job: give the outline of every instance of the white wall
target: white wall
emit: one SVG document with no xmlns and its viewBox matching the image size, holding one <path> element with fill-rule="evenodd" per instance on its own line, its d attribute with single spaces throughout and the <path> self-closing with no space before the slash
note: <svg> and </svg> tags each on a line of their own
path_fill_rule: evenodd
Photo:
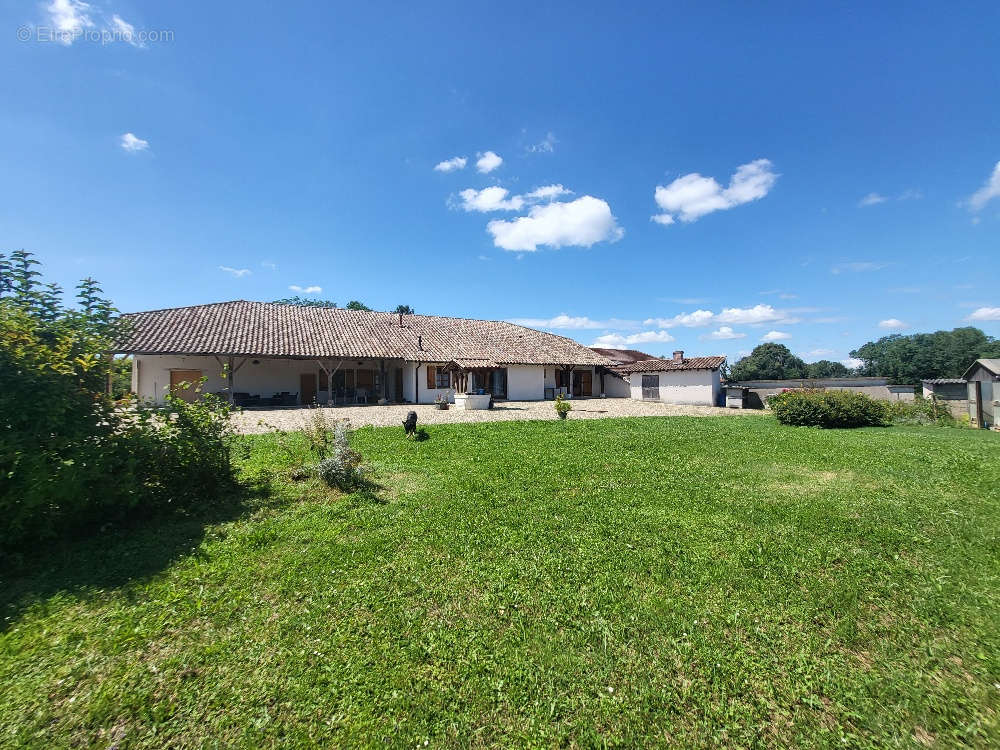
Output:
<svg viewBox="0 0 1000 750">
<path fill-rule="evenodd" d="M 516 365 L 507 367 L 507 391 L 509 400 L 524 401 L 540 400 L 544 399 L 545 369 L 541 366 Z"/>
<path fill-rule="evenodd" d="M 605 373 L 604 377 L 605 387 L 605 395 L 608 397 L 621 397 L 628 398 L 631 394 L 630 382 L 610 373 Z M 600 395 L 599 392 L 600 385 L 599 378 L 596 380 L 595 389 L 596 395 Z"/>
<path fill-rule="evenodd" d="M 703 405 L 714 406 L 721 388 L 720 370 L 681 370 L 677 371 L 654 373 L 632 373 L 630 377 L 631 398 L 638 400 L 642 400 L 642 374 L 659 374 L 659 384 L 660 401 L 666 403 Z"/>
<path fill-rule="evenodd" d="M 429 364 L 422 364 L 417 368 L 419 403 L 424 404 L 434 403 L 439 396 L 443 396 L 447 398 L 453 403 L 455 390 L 453 388 L 427 389 L 427 367 L 443 366 L 445 363 Z M 412 364 L 407 378 L 410 383 L 410 396 L 406 396 L 406 388 L 404 385 L 404 395 L 408 400 L 413 401 L 413 395 Z"/>
</svg>

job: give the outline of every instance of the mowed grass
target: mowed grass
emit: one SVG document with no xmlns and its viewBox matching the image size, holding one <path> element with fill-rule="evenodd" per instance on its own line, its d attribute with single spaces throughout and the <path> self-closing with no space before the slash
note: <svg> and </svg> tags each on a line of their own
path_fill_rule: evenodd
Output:
<svg viewBox="0 0 1000 750">
<path fill-rule="evenodd" d="M 43 556 L 33 576 L 4 579 L 3 631 L 0 635 L 0 745 L 49 747 L 340 746 L 455 747 L 500 746 L 988 746 L 1000 743 L 1000 435 L 957 429 L 874 429 L 842 431 L 784 428 L 768 418 L 663 418 L 577 421 L 429 426 L 424 442 L 406 441 L 400 429 L 359 429 L 353 442 L 374 467 L 377 491 L 345 497 L 312 481 L 292 483 L 287 471 L 303 459 L 304 442 L 272 435 L 245 438 L 239 459 L 245 479 L 259 494 L 205 515 L 118 532 Z"/>
</svg>

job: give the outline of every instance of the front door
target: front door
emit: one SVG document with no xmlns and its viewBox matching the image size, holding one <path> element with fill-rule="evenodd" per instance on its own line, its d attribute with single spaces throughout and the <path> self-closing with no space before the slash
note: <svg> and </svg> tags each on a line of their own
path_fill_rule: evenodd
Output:
<svg viewBox="0 0 1000 750">
<path fill-rule="evenodd" d="M 200 386 L 200 382 L 202 375 L 201 370 L 170 370 L 170 390 L 171 394 L 188 402 L 195 402 L 200 395 L 197 390 Z"/>
<path fill-rule="evenodd" d="M 394 383 L 395 403 L 403 403 L 403 372 L 402 368 L 394 368 Z"/>
<path fill-rule="evenodd" d="M 312 372 L 300 374 L 300 404 L 313 404 L 316 399 L 316 374 Z"/>
<path fill-rule="evenodd" d="M 588 397 L 592 395 L 592 372 L 588 370 L 573 372 L 574 385 L 573 392 L 573 397 Z"/>
<path fill-rule="evenodd" d="M 650 375 L 642 374 L 642 400 L 651 400 L 660 401 L 659 388 L 659 375 L 655 374 Z"/>
</svg>

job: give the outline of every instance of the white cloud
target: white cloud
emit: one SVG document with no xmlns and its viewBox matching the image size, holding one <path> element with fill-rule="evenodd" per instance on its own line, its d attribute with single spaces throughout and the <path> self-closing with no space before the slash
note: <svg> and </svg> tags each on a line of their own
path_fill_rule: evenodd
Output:
<svg viewBox="0 0 1000 750">
<path fill-rule="evenodd" d="M 53 0 L 53 2 L 45 8 L 48 14 L 48 20 L 52 27 L 56 39 L 61 43 L 68 46 L 87 28 L 93 28 L 95 24 L 90 15 L 90 5 L 80 0 Z"/>
<path fill-rule="evenodd" d="M 701 327 L 709 325 L 715 320 L 715 316 L 712 311 L 699 309 L 691 313 L 679 314 L 671 318 L 652 318 L 644 320 L 644 325 L 654 325 L 667 328 L 679 326 L 692 327 Z"/>
<path fill-rule="evenodd" d="M 865 261 L 860 262 L 850 262 L 838 264 L 830 268 L 833 274 L 839 274 L 845 272 L 867 272 L 880 270 L 887 267 L 888 263 Z"/>
<path fill-rule="evenodd" d="M 605 334 L 595 339 L 591 346 L 603 348 L 626 348 L 633 345 L 648 343 L 665 343 L 674 341 L 674 337 L 664 330 L 657 331 L 646 331 L 626 336 L 618 334 Z"/>
<path fill-rule="evenodd" d="M 110 29 L 113 33 L 113 38 L 123 41 L 135 47 L 142 47 L 143 45 L 136 33 L 134 25 L 124 21 L 118 14 L 113 14 L 111 20 Z"/>
<path fill-rule="evenodd" d="M 98 24 L 94 19 L 96 14 L 100 22 L 99 38 L 102 45 L 121 40 L 135 47 L 143 47 L 134 26 L 115 13 L 108 19 L 100 9 L 94 9 L 92 5 L 82 0 L 54 0 L 44 7 L 48 28 L 51 32 L 51 39 L 68 46 L 81 37 L 93 34 L 97 37 L 99 33 L 87 31 L 98 28 Z"/>
<path fill-rule="evenodd" d="M 519 210 L 523 207 L 525 202 L 523 198 L 517 195 L 507 198 L 509 191 L 499 186 L 491 186 L 478 191 L 471 188 L 460 191 L 459 195 L 462 199 L 461 207 L 466 211 L 487 212 L 503 210 Z"/>
<path fill-rule="evenodd" d="M 720 326 L 720 328 L 703 337 L 704 338 L 714 340 L 724 340 L 744 338 L 747 334 L 739 332 L 735 332 L 730 326 Z"/>
<path fill-rule="evenodd" d="M 483 261 L 489 261 L 490 259 L 488 256 L 481 254 L 477 256 L 478 260 Z"/>
<path fill-rule="evenodd" d="M 859 202 L 859 207 L 865 207 L 879 204 L 887 201 L 887 197 L 875 192 L 871 192 L 862 198 Z"/>
<path fill-rule="evenodd" d="M 843 365 L 849 369 L 856 369 L 864 365 L 864 361 L 860 359 L 848 357 L 840 361 Z"/>
<path fill-rule="evenodd" d="M 289 290 L 299 293 L 310 294 L 318 293 L 322 292 L 322 287 L 317 285 L 312 285 L 304 287 L 297 285 L 289 285 Z"/>
<path fill-rule="evenodd" d="M 260 262 L 261 267 L 262 267 L 272 271 L 277 271 L 278 267 L 276 263 L 265 261 Z"/>
<path fill-rule="evenodd" d="M 700 309 L 690 313 L 679 314 L 671 318 L 649 318 L 644 321 L 644 325 L 654 325 L 664 328 L 680 326 L 689 327 L 702 327 L 719 323 L 757 325 L 770 322 L 779 322 L 788 324 L 799 322 L 798 318 L 791 317 L 787 311 L 778 310 L 770 305 L 760 304 L 749 308 L 725 308 L 718 314 L 708 310 Z"/>
<path fill-rule="evenodd" d="M 1000 321 L 1000 307 L 980 307 L 974 311 L 968 316 L 967 320 L 974 321 Z"/>
<path fill-rule="evenodd" d="M 909 327 L 905 322 L 895 318 L 891 318 L 880 321 L 877 325 L 881 328 L 888 329 L 901 329 Z"/>
<path fill-rule="evenodd" d="M 593 320 L 586 316 L 572 316 L 562 313 L 552 318 L 517 318 L 509 321 L 516 324 L 536 328 L 565 329 L 612 329 L 635 328 L 639 324 L 635 321 L 618 319 L 600 320 Z"/>
<path fill-rule="evenodd" d="M 806 353 L 806 357 L 823 357 L 831 355 L 835 352 L 832 349 L 818 348 L 810 351 Z"/>
<path fill-rule="evenodd" d="M 488 223 L 487 230 L 494 238 L 494 245 L 510 251 L 536 251 L 540 245 L 558 248 L 565 246 L 576 246 L 589 247 L 598 242 L 605 241 L 614 242 L 624 237 L 624 231 L 618 224 L 607 202 L 589 195 L 585 195 L 570 202 L 553 202 L 532 207 L 528 215 L 509 220 L 493 220 Z"/>
<path fill-rule="evenodd" d="M 728 187 L 724 188 L 713 178 L 694 173 L 677 178 L 669 186 L 657 186 L 654 193 L 654 199 L 663 212 L 651 218 L 659 224 L 670 225 L 678 218 L 685 222 L 692 222 L 712 212 L 729 209 L 765 197 L 779 177 L 772 169 L 772 163 L 766 159 L 758 159 L 750 163 L 739 166 L 732 176 Z"/>
<path fill-rule="evenodd" d="M 251 274 L 251 270 L 244 268 L 238 269 L 233 267 L 223 266 L 219 265 L 218 269 L 231 275 L 236 278 L 241 278 Z"/>
<path fill-rule="evenodd" d="M 906 189 L 898 196 L 897 200 L 902 201 L 923 199 L 923 194 L 920 190 L 914 189 Z"/>
<path fill-rule="evenodd" d="M 554 146 L 558 141 L 552 132 L 548 132 L 545 138 L 539 143 L 527 146 L 526 151 L 533 153 L 550 153 L 554 151 Z"/>
<path fill-rule="evenodd" d="M 998 162 L 986 183 L 970 197 L 968 203 L 970 208 L 974 211 L 979 211 L 991 200 L 1000 196 L 1000 162 Z"/>
<path fill-rule="evenodd" d="M 445 173 L 454 171 L 464 169 L 467 163 L 467 158 L 457 156 L 443 161 L 434 166 L 434 171 L 445 172 Z"/>
<path fill-rule="evenodd" d="M 765 334 L 761 339 L 761 341 L 768 342 L 772 342 L 791 338 L 791 334 L 782 331 L 772 330 Z"/>
<path fill-rule="evenodd" d="M 148 141 L 137 137 L 132 132 L 127 132 L 120 137 L 120 144 L 122 149 L 128 152 L 133 153 L 147 150 L 149 146 Z"/>
<path fill-rule="evenodd" d="M 476 165 L 478 172 L 484 174 L 490 173 L 499 167 L 503 163 L 503 159 L 499 155 L 492 151 L 487 151 L 477 154 L 478 158 Z"/>
<path fill-rule="evenodd" d="M 770 305 L 759 304 L 751 308 L 726 308 L 715 318 L 720 322 L 742 324 L 757 324 L 776 321 L 791 322 L 786 314 L 775 309 Z"/>
<path fill-rule="evenodd" d="M 566 189 L 559 183 L 540 187 L 528 193 L 524 194 L 524 198 L 528 200 L 552 200 L 559 197 L 572 194 L 573 191 Z"/>
</svg>

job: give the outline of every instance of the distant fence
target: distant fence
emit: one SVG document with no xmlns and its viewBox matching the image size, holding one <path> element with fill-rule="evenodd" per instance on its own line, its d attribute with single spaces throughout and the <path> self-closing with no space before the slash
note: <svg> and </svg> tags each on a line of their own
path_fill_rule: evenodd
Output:
<svg viewBox="0 0 1000 750">
<path fill-rule="evenodd" d="M 843 390 L 863 393 L 875 399 L 912 401 L 915 395 L 913 386 L 889 385 L 889 378 L 877 377 L 847 377 L 845 378 L 814 378 L 779 380 L 758 380 L 727 382 L 727 386 L 738 386 L 746 389 L 744 399 L 744 408 L 764 408 L 767 397 L 788 390 L 800 389 Z"/>
</svg>

